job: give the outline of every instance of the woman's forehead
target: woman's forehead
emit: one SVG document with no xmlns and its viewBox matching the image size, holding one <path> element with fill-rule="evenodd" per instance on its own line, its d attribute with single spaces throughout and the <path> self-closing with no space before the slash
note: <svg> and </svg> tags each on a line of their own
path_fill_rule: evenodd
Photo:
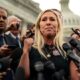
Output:
<svg viewBox="0 0 80 80">
<path fill-rule="evenodd" d="M 58 16 L 58 15 L 61 16 L 61 12 L 55 9 L 50 9 L 52 10 L 47 10 L 43 12 L 43 14 L 47 12 L 50 12 Z"/>
<path fill-rule="evenodd" d="M 54 13 L 52 10 L 47 10 L 49 11 L 44 11 L 42 15 L 49 13 L 55 14 Z"/>
<path fill-rule="evenodd" d="M 45 12 L 41 15 L 41 18 L 45 16 L 55 16 L 57 15 L 53 12 L 49 11 Z"/>
</svg>

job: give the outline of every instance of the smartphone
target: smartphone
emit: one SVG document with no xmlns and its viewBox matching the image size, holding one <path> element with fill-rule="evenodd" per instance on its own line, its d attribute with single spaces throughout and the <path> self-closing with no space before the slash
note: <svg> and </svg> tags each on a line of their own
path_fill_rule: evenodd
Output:
<svg viewBox="0 0 80 80">
<path fill-rule="evenodd" d="M 13 49 L 14 49 L 18 46 L 14 45 L 8 45 L 8 48 Z"/>
</svg>

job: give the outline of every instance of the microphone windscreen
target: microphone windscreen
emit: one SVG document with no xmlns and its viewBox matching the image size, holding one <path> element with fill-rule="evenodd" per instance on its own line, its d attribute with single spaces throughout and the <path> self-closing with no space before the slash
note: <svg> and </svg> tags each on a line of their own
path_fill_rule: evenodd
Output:
<svg viewBox="0 0 80 80">
<path fill-rule="evenodd" d="M 62 46 L 65 51 L 68 52 L 66 51 L 71 50 L 71 47 L 66 43 L 65 42 Z"/>
<path fill-rule="evenodd" d="M 48 60 L 48 61 L 45 62 L 45 66 L 50 69 L 53 70 L 55 70 L 55 66 L 53 62 Z"/>
<path fill-rule="evenodd" d="M 80 41 L 75 39 L 71 39 L 69 42 L 71 45 L 72 46 L 78 50 L 79 52 L 80 50 Z"/>
<path fill-rule="evenodd" d="M 67 43 L 64 43 L 62 47 L 63 47 L 63 48 L 67 53 L 67 57 L 72 60 L 78 62 L 80 62 L 80 57 L 77 56 L 76 53 L 73 52 L 73 51 Z"/>
<path fill-rule="evenodd" d="M 44 67 L 44 65 L 41 61 L 37 61 L 39 62 L 36 62 L 34 66 L 35 70 L 39 72 L 42 71 L 43 71 Z"/>
<path fill-rule="evenodd" d="M 70 46 L 76 47 L 77 45 L 77 43 L 75 39 L 72 39 L 68 42 L 72 45 Z"/>
</svg>

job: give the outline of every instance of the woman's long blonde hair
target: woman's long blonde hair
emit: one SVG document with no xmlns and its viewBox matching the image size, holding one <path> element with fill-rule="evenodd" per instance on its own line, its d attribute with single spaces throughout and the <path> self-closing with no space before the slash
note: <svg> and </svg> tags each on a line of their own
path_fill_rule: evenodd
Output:
<svg viewBox="0 0 80 80">
<path fill-rule="evenodd" d="M 63 38 L 63 33 L 62 20 L 61 13 L 60 13 L 54 9 L 50 9 L 46 10 L 40 13 L 37 19 L 35 26 L 35 38 L 34 47 L 36 47 L 40 53 L 40 54 L 46 58 L 47 58 L 42 49 L 42 48 L 44 45 L 44 40 L 42 34 L 40 32 L 40 24 L 39 26 L 40 20 L 43 14 L 47 12 L 51 12 L 56 15 L 58 23 L 58 31 L 54 40 L 55 40 L 55 44 L 60 52 L 62 56 L 63 55 L 64 55 L 62 52 L 63 48 L 62 50 Z"/>
</svg>

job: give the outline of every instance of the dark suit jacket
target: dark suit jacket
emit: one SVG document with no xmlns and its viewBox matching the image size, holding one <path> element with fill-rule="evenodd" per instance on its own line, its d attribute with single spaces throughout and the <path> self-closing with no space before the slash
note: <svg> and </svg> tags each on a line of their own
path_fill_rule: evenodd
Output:
<svg viewBox="0 0 80 80">
<path fill-rule="evenodd" d="M 16 45 L 17 46 L 13 51 L 12 49 L 10 54 L 9 55 L 11 59 L 12 57 L 12 61 L 10 66 L 13 70 L 15 72 L 19 62 L 20 58 L 22 54 L 22 49 L 20 48 L 19 47 L 16 43 L 15 39 L 11 37 L 10 33 L 9 35 L 4 34 L 6 35 L 4 35 L 4 39 L 6 43 L 6 44 L 11 45 Z M 1 43 L 1 42 L 0 41 L 0 43 Z M 3 44 L 2 43 L 2 45 L 3 45 Z M 1 45 L 0 44 L 0 46 L 1 46 Z M 1 57 L 0 56 L 0 58 L 1 58 Z"/>
<path fill-rule="evenodd" d="M 10 45 L 17 45 L 15 46 L 19 47 L 19 43 L 17 42 L 15 38 L 13 38 L 11 34 L 9 34 L 5 36 L 6 42 Z M 19 39 L 19 41 L 20 41 L 20 40 Z"/>
</svg>

